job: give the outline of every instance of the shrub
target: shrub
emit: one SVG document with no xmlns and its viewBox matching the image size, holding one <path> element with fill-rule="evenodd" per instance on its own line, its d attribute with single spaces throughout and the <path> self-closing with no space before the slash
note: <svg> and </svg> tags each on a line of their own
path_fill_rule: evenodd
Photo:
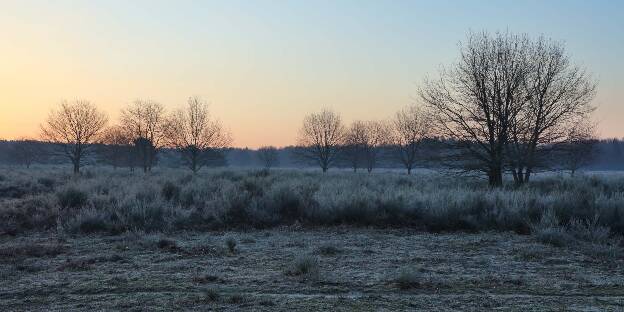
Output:
<svg viewBox="0 0 624 312">
<path fill-rule="evenodd" d="M 38 195 L 33 197 L 26 197 L 24 200 L 13 203 L 0 204 L 0 232 L 4 232 L 7 234 L 15 235 L 30 230 L 36 230 L 41 231 L 53 228 L 57 225 L 58 208 L 56 210 L 57 200 L 51 196 Z"/>
<path fill-rule="evenodd" d="M 172 251 L 178 250 L 179 248 L 177 245 L 176 241 L 170 239 L 164 238 L 162 238 L 157 241 L 157 247 L 160 249 Z"/>
<path fill-rule="evenodd" d="M 69 187 L 57 193 L 57 197 L 60 207 L 65 208 L 78 208 L 82 207 L 86 205 L 88 201 L 88 194 L 85 192 L 78 189 L 74 187 Z"/>
<path fill-rule="evenodd" d="M 12 186 L 0 187 L 0 198 L 21 198 L 25 196 L 28 192 L 28 190 L 21 186 L 16 186 L 10 185 Z"/>
<path fill-rule="evenodd" d="M 165 200 L 170 201 L 178 201 L 180 197 L 181 190 L 180 187 L 169 181 L 168 181 L 162 186 L 161 191 L 161 195 Z"/>
<path fill-rule="evenodd" d="M 550 244 L 556 247 L 563 247 L 569 245 L 573 241 L 573 237 L 568 233 L 565 227 L 560 226 L 559 221 L 555 215 L 553 211 L 546 211 L 542 216 L 540 222 L 531 226 L 531 232 L 539 242 Z"/>
<path fill-rule="evenodd" d="M 236 249 L 237 243 L 235 239 L 231 237 L 227 237 L 225 241 L 225 244 L 229 252 L 232 253 L 232 254 L 236 252 Z"/>
<path fill-rule="evenodd" d="M 226 226 L 234 227 L 244 225 L 248 225 L 253 224 L 254 218 L 248 214 L 251 201 L 251 196 L 246 192 L 242 192 L 240 193 L 236 193 L 228 194 L 229 196 L 227 201 L 225 204 L 225 211 L 223 215 L 223 221 Z"/>
<path fill-rule="evenodd" d="M 575 239 L 584 241 L 592 243 L 603 243 L 607 242 L 610 236 L 610 230 L 608 227 L 602 226 L 598 224 L 598 218 L 596 217 L 592 220 L 586 220 L 572 219 L 568 225 L 567 230 Z"/>
<path fill-rule="evenodd" d="M 70 233 L 85 233 L 108 232 L 112 234 L 116 234 L 122 232 L 122 229 L 112 221 L 109 214 L 103 211 L 99 211 L 94 209 L 86 209 L 79 212 L 65 223 L 65 230 Z"/>
<path fill-rule="evenodd" d="M 280 222 L 291 223 L 302 218 L 304 214 L 303 207 L 301 200 L 297 193 L 293 191 L 290 187 L 283 186 L 272 190 L 267 196 L 270 198 L 270 205 L 272 206 L 272 210 L 277 212 Z"/>
<path fill-rule="evenodd" d="M 244 302 L 245 302 L 245 298 L 240 294 L 234 294 L 228 298 L 227 302 L 231 304 L 240 304 Z"/>
<path fill-rule="evenodd" d="M 421 287 L 422 279 L 423 281 L 422 274 L 414 270 L 408 269 L 404 269 L 399 272 L 398 276 L 394 280 L 395 283 L 400 289 L 405 290 L 410 289 L 417 288 Z"/>
<path fill-rule="evenodd" d="M 40 184 L 45 187 L 50 189 L 54 187 L 55 183 L 56 183 L 54 179 L 42 177 L 37 180 L 39 184 Z"/>
<path fill-rule="evenodd" d="M 304 255 L 296 257 L 293 262 L 286 272 L 288 275 L 299 276 L 303 276 L 309 278 L 316 278 L 319 273 L 319 261 L 316 257 L 309 255 Z"/>
<path fill-rule="evenodd" d="M 564 247 L 569 245 L 573 243 L 573 237 L 562 227 L 548 227 L 544 228 L 540 228 L 533 233 L 538 241 L 543 243 L 552 245 L 556 247 Z"/>
<path fill-rule="evenodd" d="M 214 302 L 219 301 L 220 297 L 221 297 L 219 292 L 215 289 L 214 288 L 210 288 L 205 291 L 204 296 L 205 301 L 212 302 Z"/>
</svg>

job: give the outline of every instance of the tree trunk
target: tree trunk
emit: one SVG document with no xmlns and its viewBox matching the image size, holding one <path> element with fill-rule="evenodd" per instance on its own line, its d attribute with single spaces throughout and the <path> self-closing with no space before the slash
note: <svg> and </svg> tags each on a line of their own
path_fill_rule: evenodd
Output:
<svg viewBox="0 0 624 312">
<path fill-rule="evenodd" d="M 531 175 L 531 171 L 532 172 L 530 168 L 527 168 L 525 174 L 524 183 L 528 183 Z"/>
<path fill-rule="evenodd" d="M 489 185 L 493 187 L 498 187 L 502 186 L 502 171 L 499 166 L 495 168 L 492 168 L 488 173 Z"/>
<path fill-rule="evenodd" d="M 198 173 L 197 162 L 194 158 L 191 163 L 191 169 L 194 174 Z"/>
<path fill-rule="evenodd" d="M 73 164 L 73 171 L 74 175 L 80 174 L 79 173 L 80 167 L 79 162 L 80 161 L 74 161 Z"/>
<path fill-rule="evenodd" d="M 521 184 L 520 179 L 520 177 L 521 171 L 520 174 L 516 168 L 514 168 L 511 170 L 514 181 L 517 184 Z"/>
</svg>

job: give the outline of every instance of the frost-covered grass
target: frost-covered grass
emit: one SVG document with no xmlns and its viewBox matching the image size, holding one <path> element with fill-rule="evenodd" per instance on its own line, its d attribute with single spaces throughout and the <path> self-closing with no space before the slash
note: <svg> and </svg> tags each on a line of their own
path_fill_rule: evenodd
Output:
<svg viewBox="0 0 624 312">
<path fill-rule="evenodd" d="M 539 243 L 531 236 L 508 233 L 425 233 L 406 228 L 396 229 L 328 227 L 304 228 L 293 226 L 265 230 L 158 233 L 129 232 L 118 235 L 68 235 L 61 243 L 50 233 L 32 233 L 0 238 L 0 311 L 112 311 L 137 309 L 155 311 L 482 311 L 500 310 L 555 311 L 570 309 L 581 311 L 620 311 L 624 294 L 624 259 L 596 257 L 570 249 Z M 239 242 L 235 253 L 230 253 L 224 243 L 230 238 Z M 332 255 L 316 254 L 326 246 L 333 246 L 341 252 Z M 602 256 L 610 250 L 598 250 Z"/>
<path fill-rule="evenodd" d="M 252 228 L 267 228 L 284 225 L 323 226 L 339 225 L 385 227 L 407 227 L 430 232 L 479 231 L 512 231 L 529 234 L 547 211 L 554 216 L 559 226 L 580 225 L 590 223 L 608 230 L 606 236 L 624 233 L 624 175 L 580 175 L 573 178 L 554 175 L 542 177 L 522 187 L 516 187 L 510 183 L 502 189 L 490 189 L 484 181 L 435 173 L 421 173 L 410 176 L 398 173 L 365 174 L 340 171 L 323 174 L 319 172 L 291 170 L 262 171 L 226 169 L 204 170 L 195 176 L 182 169 L 159 169 L 149 174 L 104 168 L 89 169 L 76 179 L 61 168 L 40 167 L 33 170 L 5 168 L 0 169 L 0 220 L 0 232 L 18 233 L 28 231 L 60 230 L 72 234 L 97 232 L 113 234 L 129 231 L 162 232 L 182 230 L 206 230 Z"/>
</svg>

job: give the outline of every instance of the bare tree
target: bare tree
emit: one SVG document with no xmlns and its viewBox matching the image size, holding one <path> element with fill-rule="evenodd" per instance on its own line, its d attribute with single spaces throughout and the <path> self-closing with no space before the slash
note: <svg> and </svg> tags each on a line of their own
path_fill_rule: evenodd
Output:
<svg viewBox="0 0 624 312">
<path fill-rule="evenodd" d="M 278 152 L 277 148 L 276 148 L 272 146 L 263 146 L 265 147 L 260 147 L 257 152 L 257 156 L 260 161 L 266 169 L 269 169 L 275 166 L 279 163 Z"/>
<path fill-rule="evenodd" d="M 588 120 L 593 109 L 590 105 L 595 93 L 595 84 L 583 70 L 571 64 L 561 44 L 541 37 L 533 41 L 529 37 L 503 33 L 494 34 L 483 33 L 469 35 L 466 45 L 462 46 L 460 61 L 449 70 L 442 71 L 440 79 L 435 81 L 426 81 L 420 95 L 434 113 L 437 128 L 442 136 L 459 149 L 450 154 L 458 157 L 455 163 L 464 169 L 482 171 L 488 176 L 490 185 L 501 186 L 503 171 L 510 171 L 517 183 L 527 182 L 537 165 L 543 165 L 544 156 L 566 140 L 566 135 L 574 125 Z"/>
<path fill-rule="evenodd" d="M 564 143 L 559 144 L 558 149 L 558 153 L 554 153 L 558 159 L 555 161 L 559 162 L 563 169 L 569 171 L 572 177 L 577 171 L 591 162 L 595 155 L 595 146 L 597 142 L 595 131 L 595 125 L 590 123 L 578 123 L 575 127 L 571 128 Z"/>
<path fill-rule="evenodd" d="M 327 109 L 318 113 L 314 113 L 309 115 L 304 118 L 303 125 L 300 131 L 298 142 L 302 148 L 303 156 L 313 160 L 318 163 L 324 173 L 326 172 L 336 159 L 339 153 L 341 145 L 343 142 L 345 130 L 340 117 L 337 113 Z"/>
<path fill-rule="evenodd" d="M 135 160 L 135 155 L 132 149 L 132 140 L 129 134 L 119 125 L 115 125 L 104 130 L 100 140 L 101 145 L 98 150 L 101 157 L 104 162 L 111 165 L 115 170 L 119 167 L 126 166 L 130 167 L 133 171 Z"/>
<path fill-rule="evenodd" d="M 41 143 L 35 140 L 26 138 L 22 138 L 12 142 L 8 155 L 11 162 L 25 166 L 26 168 L 30 168 L 31 165 L 37 161 L 42 159 L 44 151 L 42 148 Z"/>
<path fill-rule="evenodd" d="M 230 145 L 232 140 L 230 135 L 222 126 L 220 122 L 211 118 L 206 103 L 198 97 L 192 97 L 188 99 L 188 105 L 185 110 L 178 110 L 168 119 L 166 130 L 167 135 L 165 137 L 169 145 L 179 150 L 184 160 L 190 169 L 194 172 L 198 171 L 209 162 L 212 156 L 219 152 Z"/>
<path fill-rule="evenodd" d="M 564 145 L 568 148 L 572 146 L 583 147 L 589 147 L 585 135 L 590 135 L 592 126 L 585 126 L 585 130 L 578 127 L 589 124 L 590 115 L 594 108 L 590 105 L 595 93 L 595 83 L 584 70 L 572 64 L 566 54 L 562 43 L 541 37 L 531 42 L 527 52 L 529 61 L 521 85 L 526 96 L 525 101 L 520 103 L 519 113 L 515 115 L 509 136 L 510 170 L 516 182 L 520 184 L 528 182 L 531 174 L 540 163 L 540 159 L 560 145 Z M 573 143 L 569 144 L 571 134 Z"/>
<path fill-rule="evenodd" d="M 59 109 L 51 111 L 46 122 L 41 125 L 42 134 L 42 138 L 47 141 L 56 144 L 62 148 L 62 153 L 72 161 L 74 174 L 78 174 L 80 169 L 81 164 L 93 143 L 97 140 L 98 136 L 105 127 L 107 122 L 107 116 L 96 108 L 91 102 L 84 100 L 77 100 L 71 103 L 64 101 L 61 103 Z"/>
<path fill-rule="evenodd" d="M 467 171 L 480 171 L 486 174 L 491 186 L 502 186 L 506 148 L 508 144 L 510 128 L 517 117 L 527 96 L 526 91 L 522 86 L 528 70 L 528 52 L 531 44 L 527 37 L 514 35 L 507 33 L 498 33 L 492 36 L 487 33 L 469 34 L 466 44 L 460 47 L 460 60 L 450 69 L 441 71 L 440 80 L 426 80 L 424 86 L 420 91 L 421 97 L 433 114 L 434 123 L 437 127 L 438 135 L 452 143 L 455 150 L 450 155 L 458 156 L 454 163 Z"/>
<path fill-rule="evenodd" d="M 417 162 L 419 150 L 423 142 L 430 137 L 432 127 L 429 116 L 423 108 L 415 105 L 411 105 L 399 111 L 396 115 L 392 123 L 392 131 L 390 135 L 391 142 L 393 146 L 395 156 L 403 165 L 406 169 L 409 175 Z"/>
<path fill-rule="evenodd" d="M 364 159 L 367 171 L 370 173 L 376 165 L 382 154 L 382 148 L 390 143 L 392 131 L 388 123 L 381 121 L 368 121 L 364 123 L 365 134 L 362 147 Z"/>
<path fill-rule="evenodd" d="M 363 146 L 366 142 L 365 143 L 366 131 L 366 126 L 364 122 L 360 121 L 354 121 L 346 131 L 342 151 L 343 158 L 349 163 L 355 173 L 360 166 L 361 166 L 364 161 L 364 153 Z"/>
<path fill-rule="evenodd" d="M 164 137 L 165 117 L 165 111 L 163 106 L 159 103 L 148 100 L 137 100 L 121 111 L 121 125 L 130 136 L 135 150 L 135 155 L 142 165 L 144 172 L 150 171 L 155 163 L 157 151 L 161 146 Z"/>
</svg>

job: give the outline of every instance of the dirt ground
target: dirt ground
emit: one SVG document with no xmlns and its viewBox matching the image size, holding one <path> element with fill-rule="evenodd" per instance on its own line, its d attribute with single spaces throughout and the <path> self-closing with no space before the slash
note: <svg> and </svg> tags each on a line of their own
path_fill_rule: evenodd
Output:
<svg viewBox="0 0 624 312">
<path fill-rule="evenodd" d="M 237 232 L 179 233 L 170 235 L 128 234 L 117 236 L 91 236 L 65 237 L 60 244 L 53 233 L 0 238 L 0 311 L 44 310 L 48 311 L 111 310 L 144 311 L 148 310 L 285 311 L 347 311 L 464 310 L 559 311 L 624 311 L 624 260 L 601 260 L 573 250 L 539 244 L 530 237 L 507 233 L 465 234 L 432 234 L 408 231 L 341 228 L 307 229 L 284 228 L 264 231 Z M 297 271 L 297 259 L 310 259 L 309 272 Z M 227 245 L 228 241 L 236 243 L 232 252 Z"/>
</svg>

